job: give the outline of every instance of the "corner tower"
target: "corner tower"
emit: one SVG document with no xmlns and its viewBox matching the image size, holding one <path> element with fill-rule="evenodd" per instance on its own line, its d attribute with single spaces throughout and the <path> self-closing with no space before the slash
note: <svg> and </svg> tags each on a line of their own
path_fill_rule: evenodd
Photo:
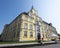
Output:
<svg viewBox="0 0 60 48">
<path fill-rule="evenodd" d="M 31 10 L 29 12 L 29 16 L 34 15 L 36 16 L 38 14 L 34 7 L 32 6 Z"/>
</svg>

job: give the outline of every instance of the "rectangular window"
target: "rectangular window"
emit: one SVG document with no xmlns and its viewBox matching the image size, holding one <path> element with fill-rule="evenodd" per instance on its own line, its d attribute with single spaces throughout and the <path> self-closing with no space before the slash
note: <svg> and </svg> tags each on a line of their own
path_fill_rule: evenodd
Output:
<svg viewBox="0 0 60 48">
<path fill-rule="evenodd" d="M 34 30 L 36 33 L 36 25 L 34 25 Z"/>
<path fill-rule="evenodd" d="M 33 32 L 30 32 L 30 37 L 33 37 Z"/>
<path fill-rule="evenodd" d="M 28 16 L 25 16 L 25 20 L 29 21 L 28 20 Z"/>
<path fill-rule="evenodd" d="M 33 27 L 30 23 L 30 29 L 33 30 Z"/>
<path fill-rule="evenodd" d="M 33 18 L 30 18 L 30 22 L 33 22 Z"/>
<path fill-rule="evenodd" d="M 42 31 L 43 32 L 45 32 L 45 28 L 43 26 Z"/>
<path fill-rule="evenodd" d="M 15 38 L 16 33 L 14 31 L 13 38 Z"/>
<path fill-rule="evenodd" d="M 40 26 L 38 25 L 36 25 L 36 32 L 40 32 Z"/>
<path fill-rule="evenodd" d="M 27 31 L 24 31 L 24 37 L 27 37 Z"/>
<path fill-rule="evenodd" d="M 21 23 L 18 23 L 18 29 L 20 29 L 21 25 Z"/>
<path fill-rule="evenodd" d="M 17 37 L 19 37 L 20 33 L 20 28 L 17 33 Z"/>
<path fill-rule="evenodd" d="M 24 29 L 28 29 L 28 24 L 26 22 L 24 25 Z"/>
</svg>

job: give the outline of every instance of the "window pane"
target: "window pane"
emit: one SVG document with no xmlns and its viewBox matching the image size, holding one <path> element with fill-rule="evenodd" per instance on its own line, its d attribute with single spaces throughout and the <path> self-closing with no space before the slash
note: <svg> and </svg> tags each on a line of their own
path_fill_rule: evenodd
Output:
<svg viewBox="0 0 60 48">
<path fill-rule="evenodd" d="M 33 32 L 30 32 L 30 37 L 33 37 Z"/>
<path fill-rule="evenodd" d="M 30 22 L 33 22 L 33 18 L 30 18 Z"/>
<path fill-rule="evenodd" d="M 30 28 L 32 31 L 33 27 L 30 23 Z"/>
<path fill-rule="evenodd" d="M 19 37 L 20 32 L 20 28 L 17 33 L 17 37 Z"/>
<path fill-rule="evenodd" d="M 44 26 L 42 29 L 42 32 L 45 32 Z"/>
<path fill-rule="evenodd" d="M 26 22 L 24 25 L 24 29 L 28 29 L 28 24 Z"/>
<path fill-rule="evenodd" d="M 16 33 L 14 31 L 13 37 L 15 38 Z"/>
<path fill-rule="evenodd" d="M 24 37 L 27 37 L 27 31 L 24 31 Z"/>
<path fill-rule="evenodd" d="M 25 20 L 28 20 L 28 16 L 25 16 Z"/>
</svg>

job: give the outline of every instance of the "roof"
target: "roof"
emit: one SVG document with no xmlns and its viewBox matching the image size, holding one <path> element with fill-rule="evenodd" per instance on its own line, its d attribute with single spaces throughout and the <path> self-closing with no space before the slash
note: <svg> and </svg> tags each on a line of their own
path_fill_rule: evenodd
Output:
<svg viewBox="0 0 60 48">
<path fill-rule="evenodd" d="M 42 22 L 48 25 L 50 24 L 44 21 Z"/>
<path fill-rule="evenodd" d="M 10 24 L 16 20 L 18 17 L 19 19 L 19 15 L 20 16 L 23 14 L 28 15 L 28 13 L 24 12 L 23 12 L 19 14 Z"/>
<path fill-rule="evenodd" d="M 44 21 L 42 22 L 44 23 L 56 29 L 56 28 L 52 26 L 52 23 L 48 23 Z"/>
</svg>

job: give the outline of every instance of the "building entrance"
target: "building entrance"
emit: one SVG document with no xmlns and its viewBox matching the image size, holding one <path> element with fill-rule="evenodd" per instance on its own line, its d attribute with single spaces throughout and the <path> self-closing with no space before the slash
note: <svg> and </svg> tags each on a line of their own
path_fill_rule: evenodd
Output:
<svg viewBox="0 0 60 48">
<path fill-rule="evenodd" d="M 41 36 L 39 32 L 37 35 L 37 38 L 38 42 L 41 42 Z"/>
</svg>

